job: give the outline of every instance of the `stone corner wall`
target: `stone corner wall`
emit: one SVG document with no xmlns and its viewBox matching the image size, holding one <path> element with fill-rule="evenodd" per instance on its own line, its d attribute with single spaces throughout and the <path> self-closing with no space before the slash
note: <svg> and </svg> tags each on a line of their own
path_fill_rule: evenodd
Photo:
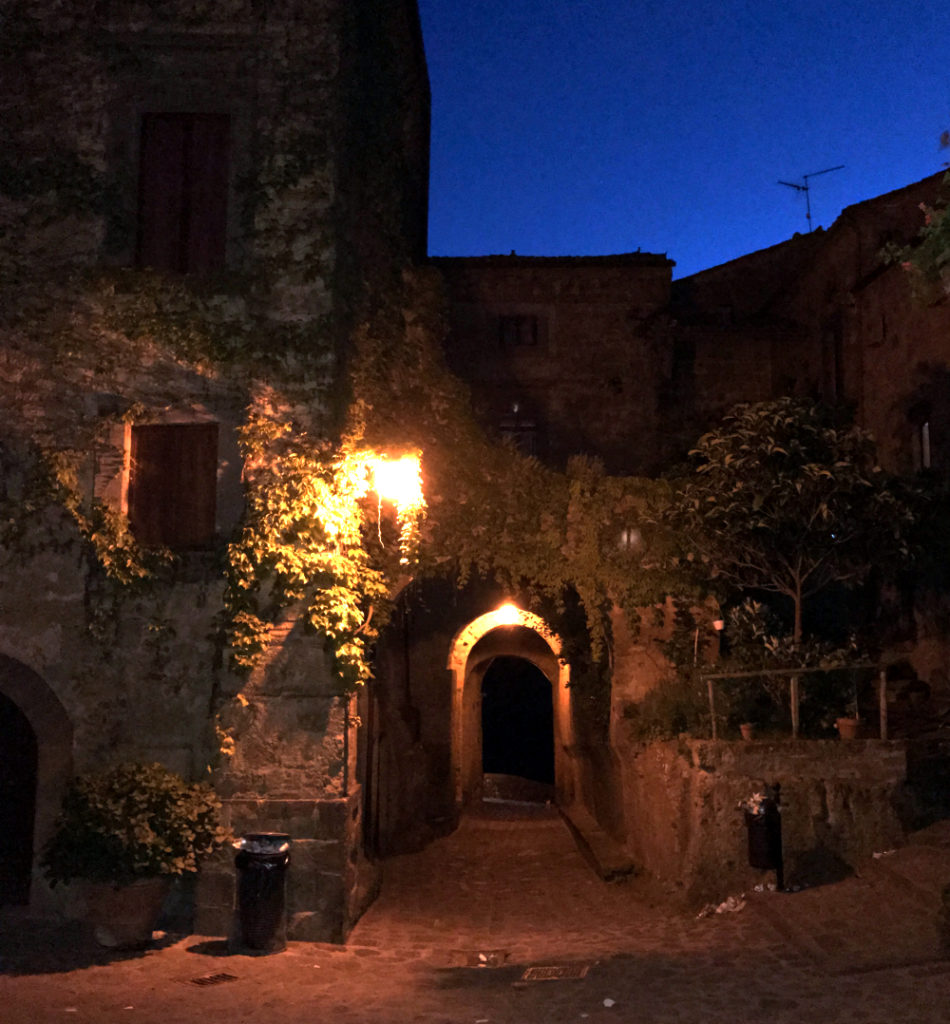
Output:
<svg viewBox="0 0 950 1024">
<path fill-rule="evenodd" d="M 686 738 L 676 741 L 629 745 L 617 752 L 626 844 L 633 859 L 655 877 L 679 883 L 687 896 L 694 900 L 717 899 L 773 877 L 748 866 L 745 823 L 738 804 L 766 786 L 780 782 L 785 873 L 787 884 L 817 884 L 849 871 L 872 853 L 893 847 L 904 838 L 900 812 L 906 775 L 906 749 L 901 742 L 820 740 L 737 743 Z"/>
<path fill-rule="evenodd" d="M 236 837 L 248 832 L 287 832 L 292 838 L 287 880 L 287 905 L 288 937 L 294 940 L 341 943 L 379 890 L 378 870 L 361 853 L 362 791 L 356 786 L 349 795 L 333 799 L 272 800 L 235 797 L 225 802 L 225 818 Z M 235 898 L 236 871 L 231 848 L 225 848 L 204 863 L 199 874 L 195 898 L 196 907 L 193 928 L 196 934 L 233 936 L 237 925 Z"/>
</svg>

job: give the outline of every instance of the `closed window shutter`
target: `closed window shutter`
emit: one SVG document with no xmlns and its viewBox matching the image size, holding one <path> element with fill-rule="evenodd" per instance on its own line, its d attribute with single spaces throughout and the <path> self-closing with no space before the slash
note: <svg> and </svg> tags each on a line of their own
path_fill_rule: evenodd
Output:
<svg viewBox="0 0 950 1024">
<path fill-rule="evenodd" d="M 176 550 L 206 546 L 214 537 L 218 441 L 216 423 L 138 426 L 132 429 L 128 505 L 131 528 L 137 540 L 147 547 L 167 546 Z"/>
<path fill-rule="evenodd" d="M 186 121 L 177 115 L 154 114 L 143 117 L 141 141 L 138 262 L 140 266 L 176 272 L 182 271 L 182 247 L 186 226 L 182 183 L 184 174 L 188 133 Z"/>
<path fill-rule="evenodd" d="M 171 272 L 207 272 L 224 266 L 227 220 L 229 121 L 228 115 L 183 113 L 179 114 L 152 113 L 144 115 L 142 123 L 140 163 L 138 265 Z"/>
<path fill-rule="evenodd" d="M 221 268 L 224 264 L 226 231 L 229 125 L 226 115 L 193 115 L 188 158 L 189 174 L 185 183 L 189 230 L 187 235 L 186 270 L 194 272 L 205 272 Z"/>
</svg>

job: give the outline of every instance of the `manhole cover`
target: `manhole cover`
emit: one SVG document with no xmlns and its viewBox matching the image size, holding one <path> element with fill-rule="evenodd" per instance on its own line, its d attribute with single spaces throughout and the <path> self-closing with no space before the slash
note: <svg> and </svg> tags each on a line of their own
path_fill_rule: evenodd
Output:
<svg viewBox="0 0 950 1024">
<path fill-rule="evenodd" d="M 590 967 L 588 963 L 547 966 L 533 966 L 526 969 L 522 976 L 521 981 L 540 981 L 570 979 L 580 979 L 586 977 Z"/>
<path fill-rule="evenodd" d="M 238 980 L 237 977 L 228 973 L 217 973 L 191 979 L 193 984 L 201 986 L 211 986 L 231 981 Z"/>
</svg>

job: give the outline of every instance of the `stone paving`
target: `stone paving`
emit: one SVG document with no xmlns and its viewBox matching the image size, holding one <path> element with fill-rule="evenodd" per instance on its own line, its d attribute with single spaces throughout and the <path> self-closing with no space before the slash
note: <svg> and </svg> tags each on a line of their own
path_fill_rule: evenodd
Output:
<svg viewBox="0 0 950 1024">
<path fill-rule="evenodd" d="M 950 828 L 945 822 L 915 836 L 912 844 L 867 863 L 853 879 L 792 894 L 753 892 L 735 903 L 740 909 L 698 917 L 661 888 L 639 879 L 605 884 L 588 868 L 559 817 L 551 811 L 513 818 L 505 815 L 468 817 L 457 832 L 421 852 L 387 861 L 382 895 L 355 929 L 346 947 L 293 942 L 284 953 L 264 957 L 230 956 L 220 938 L 169 938 L 146 953 L 111 954 L 89 947 L 80 931 L 0 914 L 0 1024 L 28 1022 L 182 1024 L 194 1022 L 418 1022 L 422 1024 L 553 1024 L 571 1021 L 683 1024 L 830 1022 L 934 1024 L 950 1020 L 950 964 L 945 943 L 948 923 L 940 894 L 950 881 Z M 571 967 L 581 978 L 524 982 L 521 975 L 529 965 Z M 198 985 L 195 979 L 227 974 L 219 983 Z"/>
</svg>

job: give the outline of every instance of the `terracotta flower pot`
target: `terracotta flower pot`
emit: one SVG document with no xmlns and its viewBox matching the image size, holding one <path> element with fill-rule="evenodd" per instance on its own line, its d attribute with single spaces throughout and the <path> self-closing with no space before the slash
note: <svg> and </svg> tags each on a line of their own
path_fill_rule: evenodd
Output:
<svg viewBox="0 0 950 1024">
<path fill-rule="evenodd" d="M 80 917 L 93 926 L 96 941 L 105 947 L 125 948 L 143 945 L 150 940 L 171 884 L 169 876 L 153 878 L 144 878 L 121 887 L 110 883 L 88 882 L 82 883 Z"/>
<path fill-rule="evenodd" d="M 753 723 L 741 723 L 739 727 L 742 739 L 745 741 L 753 741 L 756 737 L 756 725 Z"/>
<path fill-rule="evenodd" d="M 836 726 L 841 740 L 853 740 L 857 738 L 860 723 L 860 719 L 849 717 L 841 717 L 836 720 Z"/>
</svg>

